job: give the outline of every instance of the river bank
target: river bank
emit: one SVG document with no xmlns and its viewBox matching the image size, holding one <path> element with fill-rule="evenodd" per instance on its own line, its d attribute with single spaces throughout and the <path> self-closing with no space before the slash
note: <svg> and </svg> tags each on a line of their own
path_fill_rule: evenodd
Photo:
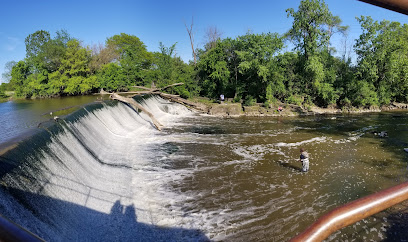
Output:
<svg viewBox="0 0 408 242">
<path fill-rule="evenodd" d="M 227 117 L 228 116 L 232 117 L 247 116 L 287 116 L 285 117 L 308 115 L 333 114 L 349 114 L 372 113 L 386 111 L 391 111 L 408 110 L 408 104 L 400 103 L 393 103 L 389 105 L 379 107 L 359 108 L 352 107 L 348 108 L 341 108 L 331 107 L 325 108 L 313 106 L 307 108 L 297 105 L 281 103 L 270 107 L 271 108 L 264 107 L 261 103 L 253 106 L 244 106 L 240 103 L 224 102 L 222 103 L 205 103 L 207 110 L 207 114 L 215 116 Z M 278 110 L 279 107 L 283 107 L 281 111 Z"/>
</svg>

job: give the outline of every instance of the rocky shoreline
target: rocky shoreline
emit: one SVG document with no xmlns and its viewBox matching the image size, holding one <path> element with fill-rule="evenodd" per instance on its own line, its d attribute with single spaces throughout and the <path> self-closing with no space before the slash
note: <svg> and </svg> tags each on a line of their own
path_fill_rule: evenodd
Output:
<svg viewBox="0 0 408 242">
<path fill-rule="evenodd" d="M 206 104 L 207 114 L 215 116 L 228 117 L 253 116 L 293 116 L 310 115 L 333 114 L 352 114 L 369 113 L 387 111 L 399 111 L 408 110 L 408 104 L 402 103 L 393 103 L 389 105 L 380 107 L 358 108 L 343 108 L 343 109 L 332 107 L 327 108 L 323 108 L 315 106 L 307 108 L 302 107 L 297 105 L 283 103 L 269 108 L 263 107 L 261 103 L 254 106 L 243 106 L 239 103 L 234 103 L 226 102 L 218 104 L 216 103 L 210 104 Z M 283 108 L 282 112 L 277 110 L 279 106 Z"/>
</svg>

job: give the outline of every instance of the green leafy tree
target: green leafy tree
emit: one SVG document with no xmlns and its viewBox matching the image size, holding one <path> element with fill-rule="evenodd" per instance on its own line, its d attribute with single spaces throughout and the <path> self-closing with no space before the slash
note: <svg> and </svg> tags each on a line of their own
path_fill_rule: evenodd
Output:
<svg viewBox="0 0 408 242">
<path fill-rule="evenodd" d="M 50 74 L 50 86 L 49 95 L 59 95 L 65 93 L 70 95 L 74 95 L 88 93 L 95 89 L 99 86 L 97 80 L 96 76 L 90 74 L 90 70 L 88 66 L 90 59 L 90 51 L 80 46 L 80 44 L 78 40 L 73 39 L 73 40 L 68 41 L 66 54 L 64 59 L 61 60 L 61 65 L 58 70 Z"/>
<path fill-rule="evenodd" d="M 291 28 L 286 35 L 292 40 L 295 45 L 295 50 L 299 51 L 299 62 L 301 77 L 299 85 L 301 89 L 300 94 L 305 97 L 312 100 L 319 105 L 326 106 L 330 104 L 335 104 L 339 99 L 339 92 L 334 88 L 337 84 L 336 71 L 336 67 L 332 65 L 328 65 L 328 63 L 336 63 L 330 55 L 329 42 L 330 44 L 330 38 L 334 33 L 339 32 L 343 33 L 347 30 L 348 26 L 341 26 L 341 20 L 338 16 L 333 16 L 325 2 L 321 0 L 302 0 L 297 11 L 291 8 L 286 10 L 288 17 L 293 17 L 294 20 Z"/>
<path fill-rule="evenodd" d="M 27 77 L 30 75 L 29 68 L 28 64 L 24 61 L 20 61 L 12 67 L 11 78 L 10 83 L 15 89 L 15 91 L 17 96 L 26 96 L 29 92 L 29 90 L 26 84 L 27 84 Z"/>
<path fill-rule="evenodd" d="M 48 31 L 41 30 L 29 35 L 25 40 L 26 48 L 26 58 L 28 63 L 32 69 L 32 73 L 50 73 L 56 71 L 61 63 L 61 61 L 64 57 L 67 46 L 67 42 L 72 39 L 65 30 L 57 31 L 56 36 L 53 40 Z"/>
<path fill-rule="evenodd" d="M 202 93 L 206 96 L 213 98 L 217 98 L 220 94 L 225 93 L 229 81 L 231 77 L 231 73 L 228 66 L 228 58 L 226 49 L 230 47 L 226 41 L 218 41 L 218 43 L 212 48 L 205 52 L 200 52 L 198 58 L 199 59 L 197 64 L 202 88 Z"/>
<path fill-rule="evenodd" d="M 356 19 L 360 22 L 363 32 L 356 41 L 355 50 L 358 56 L 358 66 L 356 74 L 356 81 L 366 83 L 365 85 L 359 85 L 355 84 L 354 86 L 362 88 L 359 92 L 364 92 L 370 90 L 370 96 L 374 96 L 371 92 L 375 93 L 377 97 L 373 100 L 378 100 L 377 104 L 388 104 L 394 101 L 404 102 L 408 101 L 408 73 L 407 69 L 408 65 L 408 58 L 406 54 L 408 51 L 408 43 L 406 40 L 408 37 L 408 25 L 401 25 L 397 22 L 382 21 L 380 22 L 375 21 L 370 17 L 362 17 Z M 357 95 L 351 99 L 360 104 L 359 99 Z"/>
<path fill-rule="evenodd" d="M 138 85 L 145 85 L 148 84 L 144 82 L 144 78 L 150 68 L 152 59 L 152 54 L 147 51 L 146 47 L 142 41 L 138 37 L 122 33 L 119 35 L 115 35 L 107 39 L 107 44 L 108 48 L 113 48 L 120 56 L 120 63 L 128 82 Z"/>
<path fill-rule="evenodd" d="M 166 91 L 172 93 L 180 95 L 185 98 L 197 95 L 199 90 L 196 82 L 195 76 L 194 67 L 184 63 L 179 57 L 175 56 L 176 43 L 169 47 L 164 46 L 160 41 L 159 46 L 160 52 L 153 53 L 152 67 L 148 75 L 145 79 L 146 82 L 153 82 L 158 87 L 163 87 L 171 84 L 178 83 L 184 83 L 184 85 L 172 87 L 167 89 Z"/>
<path fill-rule="evenodd" d="M 7 87 L 8 83 L 1 83 L 0 88 L 0 98 L 4 98 L 8 97 L 5 92 L 7 89 Z"/>
<path fill-rule="evenodd" d="M 275 73 L 273 76 L 271 70 L 275 69 L 276 65 L 276 55 L 283 47 L 283 40 L 277 33 L 257 34 L 251 34 L 249 33 L 243 36 L 239 36 L 237 40 L 239 43 L 240 50 L 236 50 L 239 62 L 238 68 L 245 86 L 245 91 L 244 96 L 251 96 L 260 101 L 264 101 L 268 98 L 270 102 L 273 98 L 270 96 L 275 94 L 274 91 L 279 92 L 285 88 L 276 80 L 281 77 Z M 268 97 L 266 97 L 266 91 L 268 88 Z"/>
<path fill-rule="evenodd" d="M 97 75 L 98 79 L 99 84 L 100 82 L 100 87 L 107 91 L 111 92 L 114 91 L 126 91 L 128 90 L 128 86 L 132 84 L 127 82 L 127 79 L 123 72 L 123 70 L 118 64 L 114 63 L 110 63 L 108 64 L 103 66 L 101 70 Z"/>
<path fill-rule="evenodd" d="M 294 20 L 291 28 L 286 35 L 295 43 L 296 50 L 300 51 L 303 56 L 307 60 L 316 53 L 316 51 L 328 45 L 329 37 L 328 30 L 324 26 L 332 23 L 333 17 L 327 6 L 323 0 L 302 0 L 297 11 L 292 8 L 286 10 L 288 17 L 293 17 Z"/>
</svg>

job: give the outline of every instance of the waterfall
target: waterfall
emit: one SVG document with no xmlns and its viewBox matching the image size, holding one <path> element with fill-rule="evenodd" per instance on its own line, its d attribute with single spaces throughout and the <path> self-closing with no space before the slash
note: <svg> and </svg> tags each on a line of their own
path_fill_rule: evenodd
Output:
<svg viewBox="0 0 408 242">
<path fill-rule="evenodd" d="M 89 105 L 52 125 L 44 126 L 43 130 L 22 142 L 14 149 L 0 157 L 0 213 L 4 216 L 46 240 L 56 241 L 79 240 L 113 240 L 117 241 L 138 240 L 208 240 L 205 236 L 187 223 L 180 223 L 180 213 L 166 208 L 177 194 L 173 194 L 165 185 L 169 182 L 181 178 L 181 173 L 185 174 L 189 172 L 167 169 L 162 159 L 167 154 L 161 147 L 166 144 L 166 136 L 154 128 L 148 116 L 134 111 L 127 105 L 115 102 Z M 138 102 L 153 113 L 164 126 L 169 125 L 186 116 L 195 115 L 182 105 L 171 103 L 156 96 L 138 97 Z"/>
</svg>

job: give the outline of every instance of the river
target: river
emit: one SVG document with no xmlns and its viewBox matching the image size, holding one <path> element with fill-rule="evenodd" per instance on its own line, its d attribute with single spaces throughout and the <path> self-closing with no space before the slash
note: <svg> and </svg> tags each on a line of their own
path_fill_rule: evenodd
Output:
<svg viewBox="0 0 408 242">
<path fill-rule="evenodd" d="M 338 206 L 407 180 L 407 155 L 403 150 L 408 144 L 408 112 L 396 112 L 355 115 L 308 116 L 296 117 L 255 117 L 223 118 L 196 114 L 177 104 L 173 104 L 159 98 L 149 97 L 137 100 L 152 112 L 165 127 L 161 132 L 154 129 L 147 115 L 139 115 L 125 105 L 115 102 L 97 103 L 79 108 L 74 114 L 45 127 L 11 151 L 0 157 L 3 163 L 1 167 L 0 213 L 45 239 L 54 241 L 77 240 L 120 240 L 191 241 L 285 241 L 304 230 L 320 216 Z M 408 236 L 408 232 L 398 230 L 391 211 L 385 211 L 334 233 L 329 239 L 335 241 L 397 240 Z M 301 146 L 310 153 L 310 171 L 303 174 L 298 158 Z M 381 138 L 373 133 L 387 130 L 388 137 Z"/>
<path fill-rule="evenodd" d="M 75 97 L 67 97 L 48 99 L 35 99 L 31 100 L 21 99 L 0 103 L 0 144 L 11 139 L 14 139 L 26 132 L 32 128 L 36 128 L 40 124 L 51 119 L 55 116 L 61 115 L 65 115 L 78 109 L 84 105 L 97 100 L 98 96 L 79 96 Z"/>
</svg>

